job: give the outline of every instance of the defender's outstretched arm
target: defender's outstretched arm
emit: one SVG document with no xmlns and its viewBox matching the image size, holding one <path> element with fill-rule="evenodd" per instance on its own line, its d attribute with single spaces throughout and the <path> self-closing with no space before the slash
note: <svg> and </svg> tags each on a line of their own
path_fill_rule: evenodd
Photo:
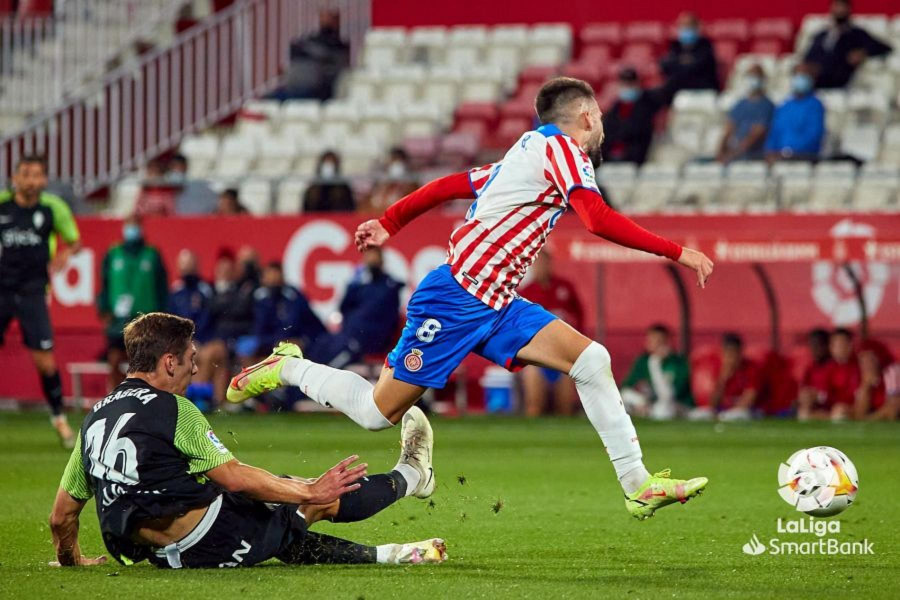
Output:
<svg viewBox="0 0 900 600">
<path fill-rule="evenodd" d="M 591 233 L 623 246 L 651 253 L 671 259 L 695 271 L 697 274 L 699 287 L 704 287 L 714 268 L 712 261 L 701 252 L 680 246 L 641 227 L 630 219 L 612 209 L 597 192 L 586 188 L 578 188 L 569 195 L 570 204 Z"/>
</svg>

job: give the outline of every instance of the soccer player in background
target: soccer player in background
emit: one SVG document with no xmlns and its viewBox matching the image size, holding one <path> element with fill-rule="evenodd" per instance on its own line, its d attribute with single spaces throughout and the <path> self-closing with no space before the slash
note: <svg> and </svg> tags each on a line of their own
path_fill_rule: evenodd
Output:
<svg viewBox="0 0 900 600">
<path fill-rule="evenodd" d="M 359 250 L 382 245 L 416 217 L 446 201 L 463 198 L 473 199 L 464 224 L 452 233 L 447 261 L 424 278 L 409 301 L 405 327 L 375 386 L 358 375 L 307 361 L 294 344 L 280 344 L 270 357 L 234 376 L 226 394 L 235 403 L 283 385 L 295 385 L 316 402 L 338 409 L 369 431 L 393 427 L 429 387 L 442 388 L 453 371 L 471 351 L 511 370 L 530 364 L 569 374 L 588 417 L 602 439 L 625 494 L 626 509 L 637 519 L 649 518 L 660 507 L 692 498 L 706 486 L 707 478 L 671 479 L 668 469 L 651 476 L 643 464 L 639 441 L 612 374 L 610 352 L 538 305 L 519 298 L 515 290 L 560 217 L 570 205 L 591 233 L 626 246 L 650 252 L 677 262 L 696 272 L 699 286 L 705 286 L 714 264 L 703 254 L 650 233 L 612 209 L 602 200 L 590 155 L 598 152 L 604 136 L 600 110 L 590 84 L 563 76 L 544 83 L 534 103 L 542 126 L 523 135 L 499 162 L 435 180 L 391 206 L 381 219 L 364 222 L 355 233 Z"/>
<path fill-rule="evenodd" d="M 0 192 L 0 342 L 12 318 L 18 319 L 24 340 L 39 374 L 43 391 L 51 410 L 51 421 L 64 447 L 71 448 L 74 441 L 74 435 L 63 412 L 62 383 L 53 353 L 54 341 L 47 303 L 49 275 L 63 269 L 70 255 L 80 250 L 80 235 L 70 208 L 61 198 L 45 191 L 47 183 L 46 167 L 42 156 L 28 155 L 20 159 L 13 174 L 11 189 Z M 57 246 L 60 238 L 65 246 Z"/>
<path fill-rule="evenodd" d="M 219 440 L 202 414 L 183 394 L 197 370 L 192 321 L 164 313 L 147 313 L 130 322 L 123 330 L 129 363 L 128 378 L 87 414 L 60 484 L 49 521 L 59 567 L 104 564 L 106 557 L 83 557 L 78 541 L 79 517 L 88 500 L 94 496 L 103 539 L 109 553 L 125 566 L 147 559 L 160 568 L 247 567 L 274 557 L 288 564 L 437 563 L 447 558 L 443 541 L 437 538 L 415 543 L 366 546 L 307 530 L 316 521 L 355 522 L 370 517 L 405 496 L 429 497 L 435 488 L 431 461 L 433 442 L 431 427 L 421 410 L 411 409 L 403 419 L 401 459 L 390 473 L 366 476 L 366 463 L 350 467 L 359 458 L 352 455 L 316 479 L 277 476 L 238 461 Z"/>
</svg>

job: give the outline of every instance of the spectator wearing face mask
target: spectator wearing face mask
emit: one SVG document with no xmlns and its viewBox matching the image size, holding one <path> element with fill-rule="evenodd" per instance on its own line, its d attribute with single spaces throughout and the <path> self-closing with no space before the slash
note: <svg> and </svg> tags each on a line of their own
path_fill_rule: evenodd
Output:
<svg viewBox="0 0 900 600">
<path fill-rule="evenodd" d="M 866 30 L 853 24 L 851 20 L 851 0 L 832 0 L 831 5 L 831 22 L 828 27 L 814 36 L 803 60 L 811 66 L 816 88 L 841 88 L 847 85 L 858 67 L 869 57 L 883 56 L 891 52 L 892 48 L 869 34 Z"/>
<path fill-rule="evenodd" d="M 825 109 L 822 103 L 813 92 L 813 80 L 809 67 L 804 64 L 798 64 L 794 69 L 790 82 L 791 96 L 776 109 L 764 147 L 767 161 L 772 162 L 779 160 L 816 160 L 820 154 L 825 133 Z"/>
<path fill-rule="evenodd" d="M 641 164 L 645 162 L 652 140 L 654 129 L 654 120 L 658 112 L 669 103 L 670 97 L 665 88 L 644 89 L 641 85 L 635 68 L 625 67 L 620 72 L 618 78 L 618 97 L 614 104 L 604 115 L 604 127 L 605 135 L 602 147 L 602 155 L 604 160 L 612 162 L 630 162 Z"/>
<path fill-rule="evenodd" d="M 401 198 L 414 191 L 418 188 L 418 180 L 410 173 L 409 158 L 407 154 L 402 148 L 394 147 L 390 151 L 385 170 L 385 174 L 375 185 L 365 205 L 361 207 L 362 211 L 380 214 L 389 206 Z"/>
<path fill-rule="evenodd" d="M 710 40 L 701 34 L 699 18 L 691 12 L 684 12 L 679 17 L 677 23 L 677 38 L 671 41 L 668 52 L 660 61 L 660 67 L 667 78 L 667 82 L 673 90 L 687 89 L 691 90 L 706 89 L 719 90 L 719 84 L 716 56 Z"/>
<path fill-rule="evenodd" d="M 764 157 L 763 148 L 775 110 L 775 106 L 765 93 L 765 74 L 760 65 L 752 65 L 744 77 L 744 95 L 729 112 L 716 160 L 725 164 L 735 160 L 758 160 Z"/>
<path fill-rule="evenodd" d="M 110 368 L 110 390 L 120 383 L 125 378 L 121 368 L 127 359 L 124 342 L 123 331 L 126 324 L 140 314 L 167 310 L 168 284 L 166 271 L 158 250 L 145 242 L 141 225 L 137 217 L 131 217 L 123 223 L 122 242 L 111 247 L 104 257 L 101 269 L 101 290 L 97 300 L 97 304 L 101 319 L 105 324 L 107 343 L 107 358 Z"/>
<path fill-rule="evenodd" d="M 339 307 L 341 318 L 340 330 L 333 333 L 324 333 L 312 342 L 305 353 L 311 360 L 337 368 L 343 368 L 350 364 L 359 362 L 365 355 L 386 352 L 394 340 L 398 329 L 400 316 L 400 294 L 403 284 L 389 276 L 384 270 L 382 249 L 378 247 L 369 247 L 362 255 L 363 262 L 348 285 Z"/>
<path fill-rule="evenodd" d="M 347 181 L 341 174 L 340 163 L 340 157 L 333 151 L 328 150 L 321 155 L 316 170 L 316 178 L 313 184 L 308 187 L 303 198 L 303 212 L 350 211 L 355 211 L 355 203 L 352 190 Z"/>
</svg>

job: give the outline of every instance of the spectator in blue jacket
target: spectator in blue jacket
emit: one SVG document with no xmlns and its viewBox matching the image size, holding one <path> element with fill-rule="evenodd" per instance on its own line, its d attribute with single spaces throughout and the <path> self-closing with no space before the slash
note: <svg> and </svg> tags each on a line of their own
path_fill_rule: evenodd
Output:
<svg viewBox="0 0 900 600">
<path fill-rule="evenodd" d="M 341 368 L 358 361 L 366 355 L 384 352 L 394 340 L 398 328 L 400 315 L 400 293 L 404 286 L 384 272 L 382 250 L 376 247 L 367 249 L 363 255 L 363 263 L 357 270 L 347 289 L 340 306 L 342 318 L 340 332 L 323 334 L 311 344 L 307 353 L 311 360 Z"/>
<path fill-rule="evenodd" d="M 767 96 L 765 90 L 765 73 L 759 63 L 750 67 L 745 76 L 744 89 L 745 95 L 733 106 L 729 112 L 717 157 L 718 161 L 726 164 L 735 160 L 758 160 L 763 158 L 763 148 L 775 110 L 774 104 Z"/>
<path fill-rule="evenodd" d="M 814 81 L 809 66 L 800 63 L 794 69 L 790 82 L 791 96 L 776 109 L 765 145 L 766 157 L 769 162 L 780 160 L 815 160 L 819 158 L 825 133 L 825 110 L 823 104 L 813 93 Z"/>
<path fill-rule="evenodd" d="M 294 340 L 304 348 L 326 331 L 320 320 L 311 309 L 305 296 L 297 289 L 284 283 L 282 267 L 279 262 L 270 262 L 263 270 L 260 287 L 254 294 L 254 303 L 253 310 L 254 320 L 253 333 L 258 355 L 268 354 L 277 343 L 283 340 Z"/>
</svg>

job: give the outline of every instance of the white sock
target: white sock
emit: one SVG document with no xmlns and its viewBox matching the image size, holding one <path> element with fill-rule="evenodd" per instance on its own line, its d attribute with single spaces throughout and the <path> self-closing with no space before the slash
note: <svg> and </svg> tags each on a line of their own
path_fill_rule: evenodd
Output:
<svg viewBox="0 0 900 600">
<path fill-rule="evenodd" d="M 286 358 L 281 374 L 281 382 L 300 388 L 302 392 L 321 405 L 337 409 L 349 417 L 358 424 L 368 430 L 380 430 L 394 426 L 379 410 L 374 401 L 374 386 L 362 377 L 352 372 L 339 370 L 304 359 Z"/>
<path fill-rule="evenodd" d="M 395 554 L 399 544 L 385 544 L 376 546 L 376 562 L 380 564 L 394 563 L 392 559 Z"/>
<path fill-rule="evenodd" d="M 409 496 L 414 492 L 420 481 L 422 475 L 415 468 L 405 463 L 399 462 L 393 469 L 401 474 L 402 477 L 406 480 L 407 486 L 405 496 Z"/>
<path fill-rule="evenodd" d="M 642 462 L 642 454 L 636 431 L 629 416 L 626 411 L 611 370 L 611 360 L 608 352 L 600 343 L 592 342 L 582 353 L 575 362 L 569 374 L 575 382 L 577 391 L 589 419 L 603 441 L 623 490 L 630 495 L 650 476 Z"/>
</svg>

